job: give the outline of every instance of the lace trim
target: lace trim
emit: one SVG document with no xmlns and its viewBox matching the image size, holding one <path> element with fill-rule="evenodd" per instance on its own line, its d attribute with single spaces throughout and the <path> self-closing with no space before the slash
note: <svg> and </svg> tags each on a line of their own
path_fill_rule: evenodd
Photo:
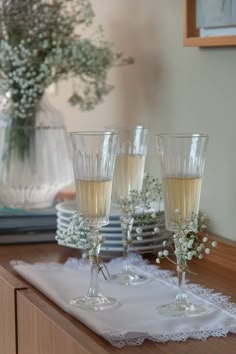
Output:
<svg viewBox="0 0 236 354">
<path fill-rule="evenodd" d="M 203 300 L 208 302 L 214 305 L 231 315 L 236 315 L 236 304 L 230 301 L 230 296 L 227 296 L 221 293 L 216 293 L 214 289 L 210 289 L 205 287 L 201 285 L 189 283 L 190 284 L 186 284 L 186 290 L 187 292 L 196 296 Z M 170 285 L 177 287 L 177 277 L 173 276 L 173 272 L 160 270 L 156 266 L 146 265 L 145 268 L 145 271 L 160 279 L 164 281 Z M 144 270 L 143 266 L 142 269 Z"/>
<path fill-rule="evenodd" d="M 111 343 L 115 347 L 121 348 L 127 345 L 131 346 L 140 345 L 146 340 L 150 340 L 154 342 L 159 342 L 164 343 L 168 341 L 185 341 L 189 339 L 205 340 L 210 337 L 226 337 L 230 333 L 236 334 L 236 327 L 229 329 L 226 328 L 210 329 L 202 331 L 180 333 L 169 335 L 158 334 L 154 336 L 151 336 L 147 334 L 142 334 L 138 333 L 136 334 L 128 333 L 128 337 L 118 332 L 114 331 L 104 335 L 104 338 Z"/>
</svg>

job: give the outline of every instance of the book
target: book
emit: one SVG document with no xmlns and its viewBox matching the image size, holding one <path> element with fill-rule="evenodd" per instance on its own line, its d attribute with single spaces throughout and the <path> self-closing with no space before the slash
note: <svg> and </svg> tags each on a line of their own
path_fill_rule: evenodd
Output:
<svg viewBox="0 0 236 354">
<path fill-rule="evenodd" d="M 9 233 L 1 233 L 0 236 L 0 245 L 17 244 L 35 243 L 56 242 L 55 236 L 57 232 L 51 231 L 53 232 L 43 231 L 32 231 L 30 232 Z"/>
<path fill-rule="evenodd" d="M 5 233 L 12 233 L 40 231 L 55 231 L 57 223 L 56 210 L 57 209 L 53 208 L 43 210 L 39 210 L 27 211 L 19 209 L 12 209 L 8 208 L 0 207 L 0 237 Z"/>
</svg>

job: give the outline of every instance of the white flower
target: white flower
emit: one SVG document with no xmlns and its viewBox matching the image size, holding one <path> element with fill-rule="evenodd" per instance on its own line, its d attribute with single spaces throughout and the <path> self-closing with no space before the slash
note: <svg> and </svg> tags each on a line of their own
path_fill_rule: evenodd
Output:
<svg viewBox="0 0 236 354">
<path fill-rule="evenodd" d="M 198 257 L 200 260 L 203 259 L 203 255 L 201 254 L 199 254 Z"/>
<path fill-rule="evenodd" d="M 144 238 L 140 236 L 139 237 L 138 235 L 136 239 L 140 241 L 141 240 Z"/>
<path fill-rule="evenodd" d="M 155 227 L 154 230 L 155 233 L 159 233 L 160 231 L 159 227 Z"/>
<path fill-rule="evenodd" d="M 193 242 L 195 241 L 191 240 L 187 243 L 189 244 L 187 246 L 190 250 L 193 246 Z"/>
<path fill-rule="evenodd" d="M 185 243 L 182 245 L 182 249 L 185 253 L 188 249 L 188 247 L 187 243 Z"/>
<path fill-rule="evenodd" d="M 193 255 L 192 252 L 188 252 L 187 257 L 188 260 L 192 260 Z"/>
<path fill-rule="evenodd" d="M 87 258 L 87 254 L 85 253 L 83 253 L 82 256 L 83 259 L 86 259 Z"/>
<path fill-rule="evenodd" d="M 136 229 L 136 233 L 139 234 L 141 234 L 143 231 L 141 227 L 137 227 Z"/>
<path fill-rule="evenodd" d="M 202 240 L 205 244 L 208 240 L 208 239 L 205 235 L 205 238 L 204 236 Z"/>
<path fill-rule="evenodd" d="M 211 243 L 212 247 L 217 247 L 217 243 L 218 242 L 214 241 Z"/>
<path fill-rule="evenodd" d="M 210 254 L 210 252 L 211 252 L 209 248 L 206 248 L 205 251 L 206 254 Z"/>
<path fill-rule="evenodd" d="M 158 258 L 156 258 L 156 263 L 160 264 L 160 259 Z"/>
<path fill-rule="evenodd" d="M 159 251 L 158 254 L 159 257 L 162 257 L 163 256 L 163 252 L 161 251 Z"/>
<path fill-rule="evenodd" d="M 169 253 L 169 251 L 168 250 L 164 250 L 163 252 L 163 256 L 168 257 Z"/>
<path fill-rule="evenodd" d="M 162 245 L 163 243 L 163 246 L 165 246 L 167 245 L 167 241 L 165 241 L 167 240 L 163 241 Z"/>
<path fill-rule="evenodd" d="M 103 242 L 103 237 L 100 233 L 98 236 L 98 241 Z"/>
</svg>

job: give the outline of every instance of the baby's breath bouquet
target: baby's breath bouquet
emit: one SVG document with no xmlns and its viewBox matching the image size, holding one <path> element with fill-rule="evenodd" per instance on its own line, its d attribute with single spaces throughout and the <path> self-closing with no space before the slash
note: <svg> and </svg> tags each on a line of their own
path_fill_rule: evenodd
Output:
<svg viewBox="0 0 236 354">
<path fill-rule="evenodd" d="M 173 240 L 174 246 L 172 250 L 177 259 L 181 258 L 181 265 L 184 271 L 188 270 L 188 264 L 194 257 L 200 260 L 204 258 L 205 255 L 209 255 L 211 253 L 211 249 L 217 247 L 217 242 L 209 240 L 207 229 L 209 221 L 205 214 L 201 215 L 191 215 L 188 219 L 186 224 L 179 224 L 180 214 L 179 210 L 175 210 L 176 218 L 176 224 L 179 229 L 179 232 L 173 235 Z M 156 261 L 160 265 L 161 259 L 166 258 L 171 262 L 176 264 L 170 257 L 170 253 L 168 249 L 164 249 L 161 251 L 159 251 Z M 163 247 L 167 246 L 166 245 L 166 241 L 163 241 Z"/>
<path fill-rule="evenodd" d="M 163 220 L 164 215 L 161 211 L 162 195 L 162 185 L 159 180 L 159 179 L 147 173 L 144 174 L 142 189 L 141 191 L 133 190 L 130 191 L 127 197 L 121 197 L 119 203 L 119 208 L 125 220 L 134 219 L 136 226 L 135 231 L 137 240 L 142 240 L 143 227 L 149 224 L 155 225 L 160 224 Z M 159 233 L 160 230 L 158 226 L 155 226 L 153 230 L 153 234 Z M 153 207 L 153 203 L 155 203 L 155 208 Z M 130 240 L 130 244 L 133 242 Z"/>
<path fill-rule="evenodd" d="M 0 6 L 0 106 L 5 108 L 11 118 L 12 130 L 11 142 L 23 158 L 27 151 L 29 138 L 27 131 L 14 129 L 14 127 L 33 127 L 36 123 L 36 115 L 40 107 L 41 101 L 46 89 L 53 83 L 70 78 L 74 78 L 73 92 L 69 99 L 70 104 L 78 106 L 82 110 L 92 110 L 112 88 L 107 82 L 107 74 L 110 68 L 116 63 L 132 63 L 131 57 L 124 59 L 121 53 L 113 53 L 110 43 L 105 39 L 101 27 L 92 35 L 82 35 L 84 29 L 93 23 L 94 14 L 89 0 L 55 0 L 51 1 L 37 0 L 2 0 Z"/>
<path fill-rule="evenodd" d="M 88 259 L 92 264 L 96 263 L 99 271 L 101 271 L 105 279 L 109 276 L 109 272 L 106 266 L 99 255 L 99 251 L 102 244 L 105 241 L 100 233 L 98 233 L 95 235 L 91 233 L 91 228 L 87 224 L 85 218 L 81 215 L 80 215 L 75 211 L 70 219 L 70 221 L 68 229 L 59 234 L 55 237 L 59 245 L 66 246 L 77 248 L 82 250 L 82 259 Z"/>
</svg>

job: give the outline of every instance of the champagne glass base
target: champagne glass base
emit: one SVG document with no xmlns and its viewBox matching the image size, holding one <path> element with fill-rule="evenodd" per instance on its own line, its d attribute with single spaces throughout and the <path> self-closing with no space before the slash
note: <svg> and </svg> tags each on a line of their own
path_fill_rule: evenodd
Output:
<svg viewBox="0 0 236 354">
<path fill-rule="evenodd" d="M 188 303 L 170 303 L 172 304 L 167 304 L 159 306 L 157 309 L 158 314 L 163 315 L 161 316 L 176 317 L 187 317 L 204 315 L 208 313 L 209 311 L 205 306 L 196 304 Z"/>
<path fill-rule="evenodd" d="M 70 301 L 70 304 L 75 305 L 81 308 L 90 310 L 99 311 L 107 310 L 119 307 L 120 306 L 120 302 L 116 299 L 112 297 L 106 297 L 102 295 L 99 295 L 95 296 L 89 296 L 79 297 L 74 299 Z"/>
<path fill-rule="evenodd" d="M 121 285 L 132 286 L 141 285 L 150 281 L 151 279 L 150 277 L 146 277 L 148 276 L 142 274 L 136 273 L 129 269 L 130 270 L 123 271 L 116 274 L 111 275 L 109 279 L 110 282 L 113 283 Z"/>
</svg>

